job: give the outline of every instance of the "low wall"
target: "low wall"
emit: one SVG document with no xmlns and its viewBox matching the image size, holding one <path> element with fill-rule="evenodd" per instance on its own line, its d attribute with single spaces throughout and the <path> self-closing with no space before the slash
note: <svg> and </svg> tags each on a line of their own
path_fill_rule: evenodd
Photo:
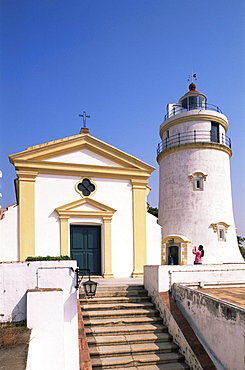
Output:
<svg viewBox="0 0 245 370">
<path fill-rule="evenodd" d="M 176 302 L 179 308 L 187 319 L 197 335 L 203 343 L 213 359 L 221 365 L 217 368 L 229 370 L 245 368 L 244 349 L 245 321 L 245 309 L 235 305 L 230 304 L 215 298 L 211 297 L 206 294 L 177 284 L 173 284 L 172 289 L 172 295 Z"/>
<path fill-rule="evenodd" d="M 76 281 L 75 270 L 78 262 L 69 260 L 67 261 L 42 261 L 24 262 L 0 263 L 0 321 L 4 322 L 9 321 L 21 321 L 27 319 L 27 323 L 32 330 L 31 338 L 28 355 L 28 362 L 32 358 L 39 347 L 43 355 L 37 361 L 31 362 L 29 369 L 36 370 L 40 369 L 53 370 L 57 369 L 74 370 L 79 369 L 78 327 L 77 304 L 77 290 L 75 289 Z M 60 351 L 56 351 L 56 334 L 58 335 L 62 332 L 62 339 L 59 338 L 59 345 L 64 347 L 62 367 L 54 367 L 53 364 L 60 364 Z M 51 336 L 48 328 L 60 328 L 58 332 L 54 329 Z M 47 356 L 45 356 L 46 351 L 52 355 L 52 360 Z M 53 351 L 50 352 L 51 341 Z"/>
<path fill-rule="evenodd" d="M 199 285 L 200 282 L 218 284 L 229 282 L 239 283 L 245 281 L 245 262 L 240 264 L 230 264 L 208 265 L 154 265 L 144 266 L 144 285 L 151 295 L 157 292 L 163 292 L 171 290 L 172 283 L 194 284 Z"/>
</svg>

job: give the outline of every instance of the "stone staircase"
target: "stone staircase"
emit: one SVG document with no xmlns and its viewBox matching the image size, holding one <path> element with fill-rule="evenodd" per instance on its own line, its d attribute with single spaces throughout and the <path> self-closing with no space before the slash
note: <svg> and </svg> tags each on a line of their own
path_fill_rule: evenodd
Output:
<svg viewBox="0 0 245 370">
<path fill-rule="evenodd" d="M 190 369 L 185 363 L 184 355 L 180 354 L 178 346 L 172 340 L 172 338 L 163 324 L 159 314 L 143 286 L 125 285 L 119 286 L 98 287 L 96 295 L 93 299 L 86 299 L 83 294 L 80 294 L 80 300 L 85 330 L 89 347 L 90 356 L 93 369 L 98 370 L 102 369 L 151 370 L 159 369 L 166 370 Z"/>
</svg>

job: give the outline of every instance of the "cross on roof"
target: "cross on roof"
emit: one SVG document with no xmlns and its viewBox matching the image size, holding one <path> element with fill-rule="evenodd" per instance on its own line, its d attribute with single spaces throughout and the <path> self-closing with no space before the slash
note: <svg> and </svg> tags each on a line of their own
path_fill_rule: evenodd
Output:
<svg viewBox="0 0 245 370">
<path fill-rule="evenodd" d="M 83 111 L 83 114 L 79 114 L 79 117 L 83 117 L 83 127 L 86 128 L 86 118 L 90 118 L 90 115 L 86 115 L 86 113 L 87 112 Z"/>
</svg>

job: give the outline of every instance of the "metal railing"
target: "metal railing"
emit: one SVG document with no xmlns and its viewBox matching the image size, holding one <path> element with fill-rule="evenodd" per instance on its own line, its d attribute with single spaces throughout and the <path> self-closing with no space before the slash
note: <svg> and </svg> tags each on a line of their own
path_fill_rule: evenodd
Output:
<svg viewBox="0 0 245 370">
<path fill-rule="evenodd" d="M 231 148 L 231 139 L 223 133 L 218 135 L 210 130 L 211 131 L 200 131 L 192 130 L 194 131 L 189 131 L 173 135 L 164 139 L 158 144 L 157 151 L 157 155 L 158 155 L 164 150 L 168 148 L 188 143 L 199 142 L 209 142 L 218 143 L 226 146 L 230 148 Z"/>
<path fill-rule="evenodd" d="M 210 104 L 206 103 L 203 103 L 199 104 L 189 104 L 186 109 L 180 105 L 178 107 L 177 105 L 170 111 L 164 116 L 164 120 L 165 120 L 180 113 L 185 112 L 196 109 L 201 110 L 210 110 L 222 113 L 221 109 L 217 106 Z"/>
</svg>

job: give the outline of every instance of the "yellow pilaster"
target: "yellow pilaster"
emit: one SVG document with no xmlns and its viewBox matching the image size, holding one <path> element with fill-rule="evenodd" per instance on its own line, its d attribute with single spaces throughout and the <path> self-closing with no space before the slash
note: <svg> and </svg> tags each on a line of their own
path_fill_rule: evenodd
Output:
<svg viewBox="0 0 245 370">
<path fill-rule="evenodd" d="M 111 233 L 111 223 L 112 217 L 109 216 L 103 217 L 104 225 L 104 274 L 104 278 L 113 278 L 114 276 L 112 272 L 112 252 Z"/>
<path fill-rule="evenodd" d="M 148 182 L 145 180 L 137 180 L 131 179 L 133 194 L 133 229 L 134 251 L 134 265 L 133 270 L 132 277 L 143 277 L 143 267 L 146 263 L 146 198 L 147 190 L 146 186 Z"/>
<path fill-rule="evenodd" d="M 24 261 L 28 256 L 35 256 L 35 180 L 38 173 L 36 172 L 20 171 L 16 171 L 18 178 L 18 192 L 19 214 L 19 257 L 20 261 Z"/>
<path fill-rule="evenodd" d="M 69 216 L 63 215 L 61 215 L 59 216 L 60 220 L 60 255 L 69 255 L 68 247 L 69 243 L 69 231 L 68 222 Z"/>
</svg>

